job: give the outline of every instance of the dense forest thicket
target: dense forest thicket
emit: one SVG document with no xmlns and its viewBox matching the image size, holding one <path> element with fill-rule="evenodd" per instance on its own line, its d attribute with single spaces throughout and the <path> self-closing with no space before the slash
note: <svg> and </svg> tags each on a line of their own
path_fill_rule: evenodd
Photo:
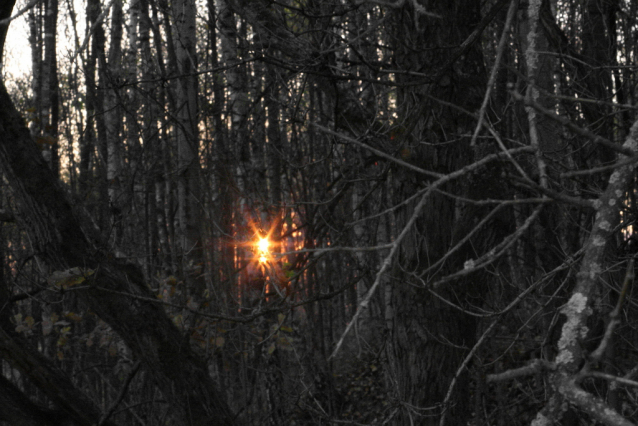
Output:
<svg viewBox="0 0 638 426">
<path fill-rule="evenodd" d="M 4 57 L 0 103 L 0 426 L 160 425 L 452 425 L 631 425 L 638 421 L 638 308 L 633 285 L 637 211 L 638 118 L 636 114 L 638 2 L 627 0 L 83 0 L 0 1 L 0 52 L 12 42 L 12 28 L 24 22 L 28 29 L 30 73 L 6 65 L 17 58 Z"/>
</svg>

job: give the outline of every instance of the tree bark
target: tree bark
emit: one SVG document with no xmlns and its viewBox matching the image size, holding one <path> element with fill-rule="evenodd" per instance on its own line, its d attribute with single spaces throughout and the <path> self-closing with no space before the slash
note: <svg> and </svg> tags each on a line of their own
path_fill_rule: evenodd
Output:
<svg viewBox="0 0 638 426">
<path fill-rule="evenodd" d="M 473 251 L 466 246 L 433 271 L 428 269 L 445 256 L 448 249 L 464 237 L 461 229 L 483 215 L 480 210 L 438 193 L 432 193 L 415 224 L 413 232 L 405 238 L 393 275 L 406 277 L 386 292 L 386 323 L 388 327 L 387 362 L 387 382 L 392 384 L 397 398 L 406 403 L 405 407 L 417 407 L 422 410 L 403 409 L 395 424 L 400 425 L 438 423 L 441 415 L 450 424 L 465 424 L 470 417 L 469 394 L 465 375 L 461 376 L 448 405 L 443 406 L 449 387 L 467 351 L 474 344 L 477 321 L 431 295 L 425 287 L 437 274 L 460 269 Z M 480 88 L 484 87 L 487 80 L 480 49 L 476 45 L 468 47 L 464 54 L 447 68 L 436 68 L 432 64 L 448 64 L 452 55 L 439 50 L 442 38 L 449 45 L 462 45 L 480 20 L 480 12 L 477 2 L 460 0 L 440 4 L 435 12 L 442 17 L 420 32 L 417 16 L 412 20 L 402 20 L 411 11 L 407 7 L 393 11 L 393 19 L 387 30 L 397 50 L 396 61 L 400 68 L 438 75 L 438 81 L 398 90 L 397 103 L 400 107 L 401 134 L 393 140 L 393 151 L 398 151 L 410 163 L 422 168 L 446 174 L 459 169 L 471 162 L 473 155 L 469 139 L 460 135 L 471 132 L 474 122 L 456 111 L 427 97 L 432 96 L 471 111 L 478 110 L 481 100 Z M 475 282 L 481 282 L 485 278 L 474 275 L 471 280 L 461 280 L 436 292 L 440 298 L 455 300 L 462 306 L 472 297 L 476 304 L 480 299 Z M 428 185 L 407 169 L 399 167 L 392 171 L 395 177 L 391 189 L 395 204 L 417 192 L 419 185 Z M 480 199 L 487 187 L 469 182 L 450 182 L 444 190 L 474 199 Z M 486 253 L 490 244 L 506 227 L 492 226 L 492 232 L 471 242 L 477 253 Z M 416 200 L 410 207 L 396 214 L 396 226 L 400 233 L 413 214 Z M 407 75 L 399 75 L 398 84 L 411 84 L 416 78 Z M 411 33 L 411 44 L 404 44 L 404 34 Z M 482 176 L 483 182 L 494 179 L 492 172 Z M 411 282 L 412 271 L 423 280 Z M 452 136 L 441 129 L 455 129 Z"/>
<path fill-rule="evenodd" d="M 123 22 L 123 11 L 119 2 L 114 2 L 112 7 L 111 26 L 111 40 L 108 55 L 108 63 L 100 63 L 100 82 L 104 89 L 104 117 L 106 132 L 107 156 L 106 174 L 110 209 L 112 213 L 111 217 L 115 244 L 120 245 L 122 236 L 122 223 L 123 217 L 131 203 L 127 202 L 125 193 L 126 181 L 124 173 L 124 163 L 123 154 L 124 146 L 122 142 L 123 126 L 120 83 L 122 76 L 122 51 L 121 47 Z"/>
</svg>

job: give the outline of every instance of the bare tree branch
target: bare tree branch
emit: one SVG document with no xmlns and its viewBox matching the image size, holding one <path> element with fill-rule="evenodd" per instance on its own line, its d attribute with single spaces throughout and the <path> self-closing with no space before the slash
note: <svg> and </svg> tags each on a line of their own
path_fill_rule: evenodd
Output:
<svg viewBox="0 0 638 426">
<path fill-rule="evenodd" d="M 605 401 L 592 395 L 581 388 L 573 378 L 564 378 L 557 383 L 558 390 L 567 400 L 592 417 L 608 426 L 635 426 L 635 424 L 629 421 L 610 407 Z"/>
</svg>

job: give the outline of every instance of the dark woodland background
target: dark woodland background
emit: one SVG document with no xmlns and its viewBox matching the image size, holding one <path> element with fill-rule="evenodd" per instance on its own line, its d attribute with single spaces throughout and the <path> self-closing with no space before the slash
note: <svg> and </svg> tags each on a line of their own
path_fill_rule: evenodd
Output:
<svg viewBox="0 0 638 426">
<path fill-rule="evenodd" d="M 638 2 L 627 0 L 205 0 L 84 0 L 43 0 L 24 3 L 1 0 L 0 39 L 23 21 L 29 29 L 31 73 L 3 67 L 0 95 L 0 258 L 0 425 L 106 425 L 630 425 L 638 420 L 638 319 L 633 277 L 638 149 L 636 117 Z M 256 244 L 261 237 L 270 240 L 270 251 L 261 253 Z M 8 18 L 25 11 L 7 27 Z"/>
</svg>

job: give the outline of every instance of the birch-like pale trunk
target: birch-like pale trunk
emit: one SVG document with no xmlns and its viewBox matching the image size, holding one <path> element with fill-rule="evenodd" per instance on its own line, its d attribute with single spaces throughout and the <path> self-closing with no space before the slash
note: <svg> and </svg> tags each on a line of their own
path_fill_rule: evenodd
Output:
<svg viewBox="0 0 638 426">
<path fill-rule="evenodd" d="M 181 0 L 173 4 L 173 10 L 175 21 L 174 43 L 176 64 L 179 75 L 177 89 L 176 104 L 178 121 L 176 125 L 177 153 L 177 176 L 179 239 L 185 278 L 190 279 L 186 270 L 190 267 L 189 263 L 202 265 L 200 217 L 201 213 L 200 169 L 199 158 L 198 106 L 197 95 L 198 86 L 196 73 L 197 69 L 196 42 L 196 5 L 194 0 Z"/>
<path fill-rule="evenodd" d="M 157 204 L 157 198 L 155 192 L 161 169 L 161 158 L 158 119 L 160 115 L 160 97 L 154 80 L 158 74 L 156 65 L 158 61 L 154 56 L 150 41 L 152 32 L 152 22 L 149 15 L 149 5 L 147 0 L 139 0 L 139 47 L 142 96 L 142 112 L 141 117 L 142 129 L 141 134 L 144 145 L 142 153 L 144 176 L 144 198 L 143 203 L 144 207 L 142 228 L 144 228 L 144 255 L 151 256 L 152 261 L 144 262 L 146 269 L 147 277 L 156 275 L 155 267 L 160 266 L 163 272 L 167 269 L 162 264 L 169 252 L 167 248 L 165 226 L 158 222 L 157 218 L 162 206 Z"/>
<path fill-rule="evenodd" d="M 33 118 L 31 122 L 31 130 L 42 151 L 43 155 L 53 170 L 59 173 L 59 160 L 57 150 L 58 139 L 57 138 L 59 114 L 58 83 L 57 68 L 56 29 L 58 14 L 58 0 L 47 0 L 30 11 L 28 17 L 30 32 L 29 40 L 31 47 L 31 62 L 33 74 L 32 85 L 34 105 Z"/>
<path fill-rule="evenodd" d="M 156 119 L 159 123 L 158 144 L 158 157 L 156 166 L 157 180 L 155 184 L 155 198 L 157 207 L 156 216 L 159 243 L 163 253 L 162 260 L 165 271 L 170 274 L 176 274 L 178 270 L 178 258 L 175 234 L 175 222 L 172 218 L 174 210 L 174 192 L 173 160 L 171 154 L 169 131 L 169 121 L 166 113 L 158 111 Z M 142 9 L 142 19 L 151 21 L 148 24 L 153 36 L 154 48 L 154 62 L 157 66 L 159 75 L 165 77 L 174 72 L 175 56 L 172 34 L 172 25 L 164 8 L 161 16 L 156 3 L 150 2 L 148 4 L 152 11 L 149 16 L 147 8 Z M 170 112 L 176 110 L 175 98 L 168 86 L 162 86 L 157 88 L 157 105 L 166 106 Z M 163 26 L 167 35 L 165 42 L 161 28 Z M 160 2 L 158 6 L 166 6 Z M 163 16 L 164 22 L 160 21 Z"/>
<path fill-rule="evenodd" d="M 227 152 L 232 160 L 232 166 L 225 167 L 227 173 L 225 177 L 233 188 L 234 195 L 229 194 L 235 203 L 221 207 L 226 210 L 221 214 L 235 217 L 233 223 L 234 228 L 232 237 L 228 239 L 227 244 L 235 244 L 249 232 L 248 224 L 249 220 L 248 213 L 250 208 L 248 204 L 246 178 L 245 169 L 249 154 L 249 145 L 246 122 L 249 105 L 245 72 L 240 62 L 238 38 L 238 26 L 237 19 L 232 11 L 228 0 L 215 0 L 220 42 L 221 62 L 229 67 L 225 74 L 227 86 L 226 105 L 226 116 L 230 118 L 228 137 L 225 148 L 222 152 Z M 249 255 L 243 245 L 237 244 L 233 268 L 246 270 L 247 259 Z M 243 291 L 244 287 L 238 287 L 239 292 Z"/>
<path fill-rule="evenodd" d="M 102 13 L 100 1 L 96 0 L 88 0 L 86 7 L 87 31 L 90 35 L 90 47 L 87 51 L 85 65 L 86 107 L 87 112 L 84 143 L 80 147 L 80 158 L 81 162 L 80 175 L 81 190 L 83 196 L 92 195 L 97 201 L 93 207 L 98 215 L 96 220 L 102 229 L 107 229 L 110 217 L 108 205 L 107 168 L 108 160 L 107 139 L 104 112 L 104 100 L 103 93 L 99 84 L 99 68 L 105 63 L 105 32 L 99 17 Z"/>
<path fill-rule="evenodd" d="M 47 0 L 46 4 L 44 26 L 44 62 L 42 68 L 42 131 L 46 141 L 50 142 L 46 148 L 48 154 L 50 166 L 57 175 L 60 172 L 59 167 L 58 144 L 59 146 L 58 133 L 59 107 L 59 100 L 58 93 L 59 87 L 57 63 L 57 34 L 58 6 L 58 0 Z"/>
<path fill-rule="evenodd" d="M 102 65 L 100 71 L 100 82 L 105 89 L 104 100 L 107 153 L 107 180 L 109 201 L 112 213 L 113 228 L 113 238 L 117 245 L 121 242 L 122 234 L 122 223 L 123 215 L 127 213 L 127 204 L 124 189 L 126 182 L 123 166 L 123 116 L 119 83 L 121 78 L 122 60 L 122 51 L 121 47 L 122 41 L 124 16 L 120 2 L 114 1 L 111 12 L 111 35 L 107 63 Z"/>
</svg>

